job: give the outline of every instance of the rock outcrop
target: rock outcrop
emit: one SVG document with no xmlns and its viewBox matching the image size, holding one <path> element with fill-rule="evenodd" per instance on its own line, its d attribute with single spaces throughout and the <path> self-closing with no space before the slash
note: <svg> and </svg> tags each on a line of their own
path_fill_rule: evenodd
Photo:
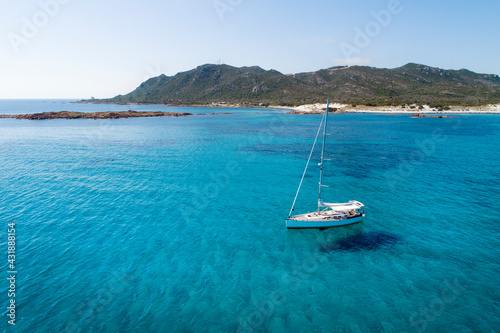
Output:
<svg viewBox="0 0 500 333">
<path fill-rule="evenodd" d="M 122 118 L 145 117 L 162 117 L 169 116 L 176 117 L 193 115 L 190 113 L 178 113 L 155 111 L 134 111 L 131 110 L 127 111 L 118 111 L 96 112 L 89 113 L 65 111 L 55 112 L 48 112 L 31 114 L 11 115 L 0 115 L 0 118 L 9 118 L 22 119 L 35 120 L 58 119 L 117 119 Z"/>
</svg>

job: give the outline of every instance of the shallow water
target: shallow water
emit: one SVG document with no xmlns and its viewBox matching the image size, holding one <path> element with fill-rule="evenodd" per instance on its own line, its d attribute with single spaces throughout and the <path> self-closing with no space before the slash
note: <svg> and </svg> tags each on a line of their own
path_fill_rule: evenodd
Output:
<svg viewBox="0 0 500 333">
<path fill-rule="evenodd" d="M 328 154 L 333 158 L 326 171 L 325 200 L 334 202 L 355 199 L 364 203 L 367 216 L 362 224 L 322 231 L 286 230 L 283 219 L 288 215 L 321 115 L 290 115 L 268 109 L 235 109 L 232 115 L 104 120 L 54 120 L 36 121 L 0 119 L 0 186 L 2 195 L 0 244 L 7 249 L 7 223 L 15 221 L 17 234 L 16 329 L 20 332 L 217 332 L 221 331 L 294 332 L 493 332 L 500 327 L 499 253 L 500 117 L 493 115 L 464 115 L 449 119 L 412 119 L 407 116 L 345 114 L 331 115 Z M 297 213 L 315 208 L 318 170 L 313 162 L 296 205 Z M 0 110 L 21 113 L 46 111 L 45 105 L 62 101 L 21 101 L 8 105 L 0 103 Z M 103 111 L 103 105 L 70 104 L 78 111 Z M 233 112 L 225 109 L 186 109 L 192 113 Z M 7 255 L 1 269 L 7 277 Z M 7 318 L 2 317 L 2 330 L 8 329 Z M 6 291 L 0 304 L 8 304 Z M 157 111 L 159 106 L 143 106 Z"/>
</svg>

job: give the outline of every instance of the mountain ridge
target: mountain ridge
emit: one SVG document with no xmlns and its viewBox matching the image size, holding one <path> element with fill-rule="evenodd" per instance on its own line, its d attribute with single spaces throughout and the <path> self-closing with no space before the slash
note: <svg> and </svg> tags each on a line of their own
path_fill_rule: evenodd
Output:
<svg viewBox="0 0 500 333">
<path fill-rule="evenodd" d="M 118 103 L 188 105 L 203 105 L 217 103 L 224 103 L 248 105 L 283 105 L 288 106 L 315 103 L 332 97 L 336 102 L 351 104 L 378 105 L 417 104 L 440 105 L 480 105 L 500 103 L 500 76 L 493 74 L 479 74 L 466 69 L 449 70 L 413 63 L 409 63 L 403 66 L 390 69 L 365 66 L 337 66 L 310 72 L 291 74 L 283 74 L 274 69 L 266 70 L 258 66 L 235 67 L 227 65 L 204 64 L 185 72 L 180 72 L 172 76 L 161 75 L 144 81 L 132 92 L 107 99 L 86 100 L 82 102 L 101 103 Z"/>
</svg>

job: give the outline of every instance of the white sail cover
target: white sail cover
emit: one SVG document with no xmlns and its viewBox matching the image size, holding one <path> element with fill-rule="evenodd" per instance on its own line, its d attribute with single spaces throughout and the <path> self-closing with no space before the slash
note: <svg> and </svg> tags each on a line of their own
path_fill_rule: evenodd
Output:
<svg viewBox="0 0 500 333">
<path fill-rule="evenodd" d="M 319 203 L 321 207 L 328 207 L 336 211 L 346 211 L 355 210 L 360 208 L 364 206 L 363 204 L 357 201 L 352 200 L 347 203 L 326 203 L 322 201 Z"/>
</svg>

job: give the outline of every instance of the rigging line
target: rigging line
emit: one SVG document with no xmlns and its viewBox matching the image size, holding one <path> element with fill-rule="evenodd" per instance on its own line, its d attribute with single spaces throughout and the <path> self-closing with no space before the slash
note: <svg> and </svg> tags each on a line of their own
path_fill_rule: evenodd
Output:
<svg viewBox="0 0 500 333">
<path fill-rule="evenodd" d="M 309 155 L 309 157 L 305 168 L 296 194 L 288 217 L 289 219 L 294 209 L 295 204 L 303 182 L 311 158 L 320 132 L 324 121 L 325 119 L 325 115 L 324 115 L 319 126 L 315 139 L 313 146 Z"/>
<path fill-rule="evenodd" d="M 329 109 L 330 99 L 328 99 L 327 104 L 327 106 L 325 114 L 325 122 L 324 126 L 323 143 L 321 153 L 320 175 L 319 181 L 318 200 L 318 208 L 317 212 L 320 213 L 321 205 L 321 194 L 323 175 L 324 156 L 326 139 L 327 134 L 328 114 Z"/>
</svg>

